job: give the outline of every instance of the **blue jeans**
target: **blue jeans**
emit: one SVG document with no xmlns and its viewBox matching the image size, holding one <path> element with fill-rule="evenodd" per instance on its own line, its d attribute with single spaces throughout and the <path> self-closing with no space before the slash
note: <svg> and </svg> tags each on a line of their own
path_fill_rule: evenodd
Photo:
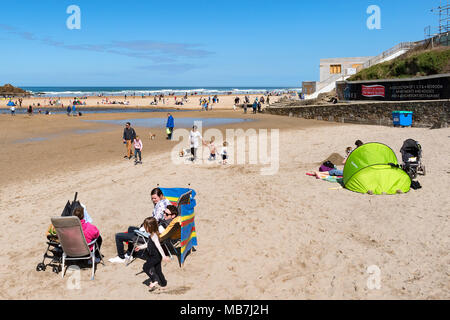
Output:
<svg viewBox="0 0 450 320">
<path fill-rule="evenodd" d="M 137 157 L 139 154 L 139 161 L 143 160 L 142 159 L 142 157 L 141 150 L 137 149 L 135 149 L 135 151 L 134 155 L 137 162 Z"/>
<path fill-rule="evenodd" d="M 330 171 L 329 170 L 329 175 L 332 176 L 343 176 L 343 172 L 342 170 L 334 169 Z"/>
</svg>

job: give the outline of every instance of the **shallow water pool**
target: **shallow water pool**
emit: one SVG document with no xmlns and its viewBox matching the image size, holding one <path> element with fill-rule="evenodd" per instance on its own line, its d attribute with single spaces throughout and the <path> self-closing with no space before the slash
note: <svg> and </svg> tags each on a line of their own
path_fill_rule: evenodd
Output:
<svg viewBox="0 0 450 320">
<path fill-rule="evenodd" d="M 233 124 L 254 121 L 251 119 L 229 118 L 175 118 L 175 127 L 180 128 L 190 128 L 198 121 L 200 122 L 202 127 L 209 127 L 229 124 Z M 132 127 L 164 128 L 166 128 L 167 118 L 145 118 L 141 119 L 137 119 L 115 120 L 83 120 L 89 122 L 96 122 L 100 123 L 113 124 L 123 126 L 128 122 L 130 122 Z"/>
</svg>

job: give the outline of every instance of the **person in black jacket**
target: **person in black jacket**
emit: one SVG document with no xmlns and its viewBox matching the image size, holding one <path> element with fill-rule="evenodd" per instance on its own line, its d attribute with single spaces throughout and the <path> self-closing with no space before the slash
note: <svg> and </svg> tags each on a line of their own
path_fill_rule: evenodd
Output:
<svg viewBox="0 0 450 320">
<path fill-rule="evenodd" d="M 132 159 L 131 158 L 133 153 L 132 150 L 132 143 L 136 137 L 136 133 L 134 129 L 132 128 L 130 123 L 128 121 L 124 130 L 123 137 L 123 143 L 126 144 L 127 151 L 127 155 L 124 156 L 124 158 Z"/>
<path fill-rule="evenodd" d="M 150 236 L 146 244 L 141 245 L 136 247 L 135 251 L 137 252 L 141 250 L 148 249 L 145 253 L 146 258 L 146 262 L 143 266 L 143 271 L 149 276 L 150 280 L 149 288 L 151 292 L 157 288 L 157 286 L 162 287 L 167 286 L 167 281 L 162 271 L 161 261 L 169 262 L 170 258 L 166 256 L 164 251 L 161 246 L 159 238 L 158 224 L 155 218 L 151 217 L 144 220 L 144 227 L 146 231 Z"/>
</svg>

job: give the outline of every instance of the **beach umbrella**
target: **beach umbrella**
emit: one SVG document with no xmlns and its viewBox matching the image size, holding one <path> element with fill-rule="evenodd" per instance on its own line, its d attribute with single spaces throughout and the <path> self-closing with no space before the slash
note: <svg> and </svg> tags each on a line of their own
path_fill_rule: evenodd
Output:
<svg viewBox="0 0 450 320">
<path fill-rule="evenodd" d="M 360 193 L 367 193 L 380 195 L 383 194 L 395 194 L 400 191 L 404 193 L 410 191 L 411 180 L 407 173 L 399 166 L 397 158 L 393 150 L 389 147 L 380 143 L 367 143 L 354 150 L 347 158 L 343 174 L 343 183 L 348 190 L 354 191 Z"/>
</svg>

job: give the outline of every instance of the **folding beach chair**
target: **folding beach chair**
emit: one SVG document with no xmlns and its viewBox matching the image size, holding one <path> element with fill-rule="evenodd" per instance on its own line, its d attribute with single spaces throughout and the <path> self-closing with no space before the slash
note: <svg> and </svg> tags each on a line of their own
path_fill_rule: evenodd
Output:
<svg viewBox="0 0 450 320">
<path fill-rule="evenodd" d="M 62 271 L 61 262 L 62 264 L 62 249 L 56 234 L 52 231 L 46 236 L 47 240 L 47 248 L 43 256 L 43 260 L 36 266 L 36 271 L 45 271 L 48 266 L 52 267 L 53 272 L 57 274 Z M 78 193 L 76 192 L 73 202 L 67 201 L 61 215 L 63 217 L 72 216 L 75 209 L 79 207 L 83 208 L 83 205 L 77 199 Z M 50 263 L 46 263 L 46 259 L 50 259 Z M 85 220 L 87 216 L 87 212 L 85 210 Z"/>
<path fill-rule="evenodd" d="M 63 250 L 62 261 L 62 277 L 64 277 L 65 272 L 64 268 L 66 260 L 91 260 L 92 264 L 92 269 L 91 280 L 94 280 L 95 266 L 95 254 L 97 250 L 102 261 L 100 250 L 97 243 L 98 238 L 88 244 L 84 236 L 80 220 L 74 216 L 70 216 L 68 217 L 57 217 L 51 218 L 51 221 L 56 230 L 57 235 Z M 93 245 L 92 249 L 89 248 Z"/>
<path fill-rule="evenodd" d="M 148 244 L 149 238 L 150 240 L 150 235 L 146 232 L 145 231 L 135 230 L 134 232 L 136 235 L 136 239 L 132 241 L 134 243 L 132 251 L 130 255 L 125 262 L 125 264 L 127 267 L 130 263 L 134 261 L 133 254 L 135 251 L 136 247 L 140 244 Z"/>
</svg>

